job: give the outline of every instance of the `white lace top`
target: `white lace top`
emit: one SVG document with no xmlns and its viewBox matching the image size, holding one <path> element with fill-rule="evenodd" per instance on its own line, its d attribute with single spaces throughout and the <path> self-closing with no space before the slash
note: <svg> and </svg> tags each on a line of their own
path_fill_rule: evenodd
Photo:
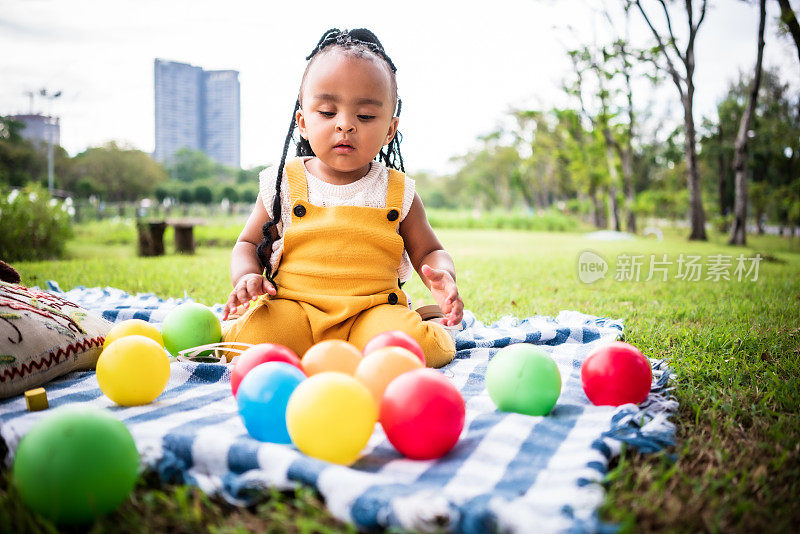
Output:
<svg viewBox="0 0 800 534">
<path fill-rule="evenodd" d="M 304 164 L 308 187 L 308 201 L 313 205 L 323 207 L 338 206 L 342 205 L 385 208 L 388 188 L 388 169 L 379 162 L 373 161 L 367 174 L 353 183 L 344 185 L 330 184 L 310 174 Z M 270 261 L 273 273 L 279 264 L 283 249 L 285 230 L 291 225 L 291 217 L 288 181 L 284 170 L 281 186 L 281 219 L 277 226 L 280 238 L 273 243 Z M 275 168 L 266 168 L 259 175 L 259 186 L 261 198 L 267 213 L 271 218 L 275 189 Z M 415 181 L 406 175 L 403 202 L 399 221 L 404 220 L 413 202 L 415 191 Z M 411 278 L 414 270 L 405 249 L 398 272 L 399 281 L 404 282 Z M 311 156 L 303 158 L 304 163 Z"/>
</svg>

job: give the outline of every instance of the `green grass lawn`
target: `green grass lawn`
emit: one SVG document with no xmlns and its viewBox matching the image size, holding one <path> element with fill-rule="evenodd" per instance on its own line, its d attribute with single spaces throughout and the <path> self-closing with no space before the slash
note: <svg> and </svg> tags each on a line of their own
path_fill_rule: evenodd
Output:
<svg viewBox="0 0 800 534">
<path fill-rule="evenodd" d="M 644 456 L 626 450 L 608 475 L 602 517 L 635 531 L 796 531 L 800 526 L 800 379 L 800 239 L 749 235 L 746 249 L 726 246 L 726 236 L 713 234 L 707 243 L 688 242 L 680 231 L 667 231 L 663 242 L 650 237 L 621 242 L 589 241 L 580 234 L 481 230 L 442 230 L 437 233 L 454 258 L 464 304 L 482 321 L 492 321 L 504 315 L 554 315 L 566 309 L 625 320 L 625 339 L 651 358 L 667 358 L 673 371 L 680 410 L 676 418 L 678 445 L 668 452 Z M 67 290 L 75 286 L 113 286 L 133 292 L 151 291 L 162 297 L 189 296 L 208 305 L 225 301 L 230 285 L 228 274 L 229 249 L 200 246 L 196 255 L 137 258 L 132 244 L 102 244 L 93 231 L 80 232 L 68 248 L 70 260 L 16 264 L 26 284 L 42 286 L 50 278 Z M 96 530 L 196 532 L 205 529 L 223 532 L 340 530 L 345 527 L 330 519 L 315 496 L 307 491 L 289 495 L 274 493 L 260 507 L 235 510 L 188 487 L 161 487 L 155 480 L 143 478 L 133 496 L 113 515 L 94 526 Z M 10 489 L 5 475 L 0 486 L 0 531 L 45 530 L 49 528 L 26 512 Z M 601 255 L 610 266 L 605 279 L 583 284 L 578 277 L 578 257 L 586 249 Z M 675 279 L 680 255 L 699 256 L 704 268 L 699 282 Z M 641 280 L 615 280 L 615 269 L 625 256 L 642 255 Z M 757 279 L 736 280 L 734 269 L 739 254 L 747 258 L 761 255 Z M 708 263 L 717 255 L 731 256 L 730 280 L 706 280 Z M 651 254 L 668 261 L 668 278 L 646 281 Z M 432 301 L 417 277 L 405 287 L 417 306 Z"/>
</svg>

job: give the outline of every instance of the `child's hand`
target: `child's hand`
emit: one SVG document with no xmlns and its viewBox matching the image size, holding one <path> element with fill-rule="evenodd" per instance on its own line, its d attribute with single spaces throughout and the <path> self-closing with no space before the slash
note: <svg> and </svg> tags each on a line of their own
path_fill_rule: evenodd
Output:
<svg viewBox="0 0 800 534">
<path fill-rule="evenodd" d="M 446 326 L 451 326 L 459 324 L 463 317 L 464 304 L 459 295 L 458 289 L 454 279 L 448 271 L 441 269 L 435 269 L 427 265 L 423 265 L 421 269 L 423 275 L 427 277 L 430 282 L 430 290 L 434 299 L 445 315 L 442 323 Z"/>
<path fill-rule="evenodd" d="M 235 285 L 223 309 L 223 320 L 226 320 L 230 314 L 234 313 L 240 305 L 246 305 L 252 300 L 266 293 L 275 296 L 276 290 L 266 277 L 255 273 L 250 273 L 242 276 Z"/>
</svg>

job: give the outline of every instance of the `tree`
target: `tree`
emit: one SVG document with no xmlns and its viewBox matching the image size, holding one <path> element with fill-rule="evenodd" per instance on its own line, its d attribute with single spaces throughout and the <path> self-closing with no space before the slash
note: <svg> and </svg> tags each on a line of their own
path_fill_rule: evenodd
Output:
<svg viewBox="0 0 800 534">
<path fill-rule="evenodd" d="M 556 114 L 552 112 L 544 112 L 536 110 L 517 111 L 512 113 L 516 121 L 516 127 L 511 133 L 513 137 L 513 145 L 519 154 L 530 154 L 526 157 L 522 157 L 520 164 L 511 174 L 511 187 L 520 193 L 528 207 L 546 208 L 557 199 L 576 194 L 569 175 L 566 171 L 566 160 L 561 157 L 560 148 L 563 142 Z"/>
<path fill-rule="evenodd" d="M 605 144 L 603 140 L 596 130 L 588 130 L 584 127 L 581 112 L 569 109 L 563 110 L 553 110 L 557 120 L 557 129 L 560 140 L 558 152 L 558 159 L 563 161 L 567 171 L 575 182 L 579 198 L 587 198 L 591 204 L 594 225 L 598 228 L 605 228 L 607 225 L 605 203 L 602 192 L 607 188 L 609 177 L 607 171 Z"/>
<path fill-rule="evenodd" d="M 735 144 L 734 166 L 735 178 L 735 191 L 734 218 L 732 223 L 729 244 L 736 245 L 746 245 L 747 181 L 745 164 L 747 156 L 747 141 L 756 106 L 762 75 L 762 65 L 764 45 L 764 35 L 766 15 L 765 0 L 760 0 L 760 14 L 758 34 L 758 49 L 755 70 L 750 92 L 745 109 L 742 115 Z"/>
<path fill-rule="evenodd" d="M 515 194 L 519 191 L 514 188 L 514 174 L 518 172 L 521 161 L 520 155 L 516 149 L 501 142 L 505 133 L 498 130 L 480 138 L 481 147 L 455 159 L 462 163 L 462 167 L 456 174 L 455 179 L 462 184 L 462 194 L 471 199 L 474 207 L 492 208 L 498 206 L 509 208 L 516 203 Z"/>
<path fill-rule="evenodd" d="M 610 44 L 602 46 L 587 46 L 569 51 L 577 77 L 576 83 L 567 90 L 578 98 L 585 115 L 602 133 L 606 144 L 606 156 L 610 179 L 609 191 L 613 226 L 619 231 L 621 224 L 617 214 L 616 191 L 620 173 L 617 169 L 615 154 L 621 165 L 621 184 L 624 195 L 623 209 L 626 220 L 626 230 L 636 233 L 636 218 L 634 209 L 635 193 L 633 174 L 634 151 L 633 146 L 636 127 L 636 114 L 633 103 L 633 77 L 640 74 L 634 72 L 634 65 L 643 63 L 648 52 L 634 49 L 630 44 L 629 31 L 629 16 L 631 4 L 624 4 L 624 36 L 617 35 Z M 582 83 L 583 77 L 589 71 L 595 75 L 597 90 L 595 96 L 600 105 L 596 115 L 591 115 L 584 104 Z M 605 8 L 602 13 L 613 33 L 619 25 Z M 654 83 L 658 78 L 648 76 Z"/>
<path fill-rule="evenodd" d="M 66 179 L 65 188 L 76 191 L 80 182 L 89 182 L 93 188 L 93 192 L 110 201 L 124 201 L 135 200 L 152 193 L 156 187 L 167 179 L 164 169 L 146 153 L 129 147 L 121 147 L 112 141 L 101 147 L 91 147 L 74 158 L 72 171 Z M 80 186 L 85 189 L 86 185 Z"/>
<path fill-rule="evenodd" d="M 6 117 L 0 117 L 0 185 L 4 184 L 14 187 L 21 187 L 32 182 L 42 182 L 46 184 L 47 176 L 47 145 L 43 143 L 35 143 L 21 136 L 26 124 Z M 56 144 L 54 151 L 55 174 L 59 179 L 58 185 L 63 186 L 61 177 L 66 174 L 70 164 L 69 156 L 63 148 Z"/>
<path fill-rule="evenodd" d="M 797 19 L 796 15 L 791 6 L 788 0 L 777 0 L 780 6 L 781 12 L 780 20 L 785 26 L 788 31 L 791 35 L 797 49 L 798 59 L 800 62 L 800 24 Z"/>
<path fill-rule="evenodd" d="M 222 200 L 226 199 L 231 202 L 238 202 L 239 198 L 239 194 L 235 187 L 228 185 L 222 188 L 218 196 L 218 200 L 222 201 Z"/>
<path fill-rule="evenodd" d="M 210 187 L 206 185 L 201 184 L 194 187 L 192 196 L 195 202 L 203 204 L 211 204 L 213 200 L 213 194 Z"/>
<path fill-rule="evenodd" d="M 605 62 L 609 52 L 604 48 L 598 50 L 585 46 L 580 49 L 572 50 L 568 52 L 573 64 L 576 80 L 570 92 L 578 98 L 582 114 L 592 125 L 595 130 L 603 134 L 606 165 L 609 173 L 608 192 L 610 205 L 611 225 L 614 230 L 621 231 L 617 203 L 617 188 L 619 181 L 619 175 L 614 154 L 614 146 L 616 142 L 611 133 L 609 104 L 610 92 L 607 87 L 607 83 L 614 75 L 605 70 Z M 584 76 L 588 71 L 596 76 L 597 88 L 596 96 L 600 104 L 599 109 L 596 114 L 590 113 L 585 104 L 583 95 Z"/>
<path fill-rule="evenodd" d="M 685 50 L 680 51 L 673 29 L 671 15 L 665 0 L 657 0 L 663 11 L 669 38 L 665 39 L 652 23 L 640 0 L 632 0 L 637 7 L 656 40 L 656 49 L 666 64 L 654 63 L 669 74 L 678 91 L 684 112 L 684 126 L 687 178 L 690 201 L 690 219 L 691 231 L 689 240 L 706 240 L 705 223 L 705 215 L 702 202 L 701 185 L 697 163 L 696 134 L 693 111 L 695 55 L 694 48 L 697 33 L 705 18 L 707 5 L 707 0 L 702 0 L 699 15 L 695 13 L 692 0 L 685 0 L 684 4 L 688 23 L 688 37 Z M 679 72 L 677 65 L 678 60 L 683 65 L 683 71 Z"/>
<path fill-rule="evenodd" d="M 800 197 L 800 186 L 791 182 L 800 179 L 800 116 L 797 112 L 800 95 L 792 91 L 789 84 L 780 80 L 780 70 L 764 68 L 759 93 L 747 143 L 746 171 L 748 176 L 748 211 L 751 207 L 759 233 L 763 233 L 762 218 L 767 217 L 772 221 L 782 226 L 791 225 L 790 216 L 794 199 Z M 726 212 L 734 206 L 733 189 L 734 180 L 733 165 L 736 134 L 753 85 L 753 76 L 741 77 L 732 84 L 724 98 L 717 106 L 717 116 L 715 120 L 706 119 L 703 124 L 706 134 L 701 141 L 702 150 L 700 157 L 709 172 L 722 172 L 717 181 L 726 192 L 720 201 Z"/>
<path fill-rule="evenodd" d="M 203 152 L 186 148 L 182 148 L 175 153 L 171 161 L 166 167 L 170 177 L 175 180 L 186 183 L 198 180 L 205 180 L 213 178 L 217 173 L 217 164 L 212 160 Z"/>
</svg>

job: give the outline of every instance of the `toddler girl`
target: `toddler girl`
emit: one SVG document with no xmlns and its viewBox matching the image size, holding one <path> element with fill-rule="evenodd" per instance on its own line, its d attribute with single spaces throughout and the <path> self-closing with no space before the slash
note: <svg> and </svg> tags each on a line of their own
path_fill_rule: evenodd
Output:
<svg viewBox="0 0 800 534">
<path fill-rule="evenodd" d="M 455 353 L 454 342 L 442 325 L 460 325 L 464 305 L 456 288 L 454 263 L 430 228 L 422 202 L 414 190 L 414 181 L 405 176 L 397 131 L 401 104 L 397 96 L 396 68 L 375 35 L 365 28 L 349 31 L 328 30 L 308 57 L 277 175 L 262 171 L 258 200 L 232 252 L 231 275 L 234 287 L 225 306 L 223 319 L 255 298 L 260 299 L 224 331 L 224 342 L 281 343 L 302 356 L 309 347 L 324 339 L 345 339 L 360 349 L 374 336 L 386 330 L 404 330 L 422 346 L 429 366 L 439 367 L 451 361 Z M 416 269 L 444 314 L 441 324 L 424 320 L 410 308 L 400 285 L 411 277 L 411 266 Z M 285 160 L 296 127 L 300 133 L 296 159 Z"/>
</svg>

